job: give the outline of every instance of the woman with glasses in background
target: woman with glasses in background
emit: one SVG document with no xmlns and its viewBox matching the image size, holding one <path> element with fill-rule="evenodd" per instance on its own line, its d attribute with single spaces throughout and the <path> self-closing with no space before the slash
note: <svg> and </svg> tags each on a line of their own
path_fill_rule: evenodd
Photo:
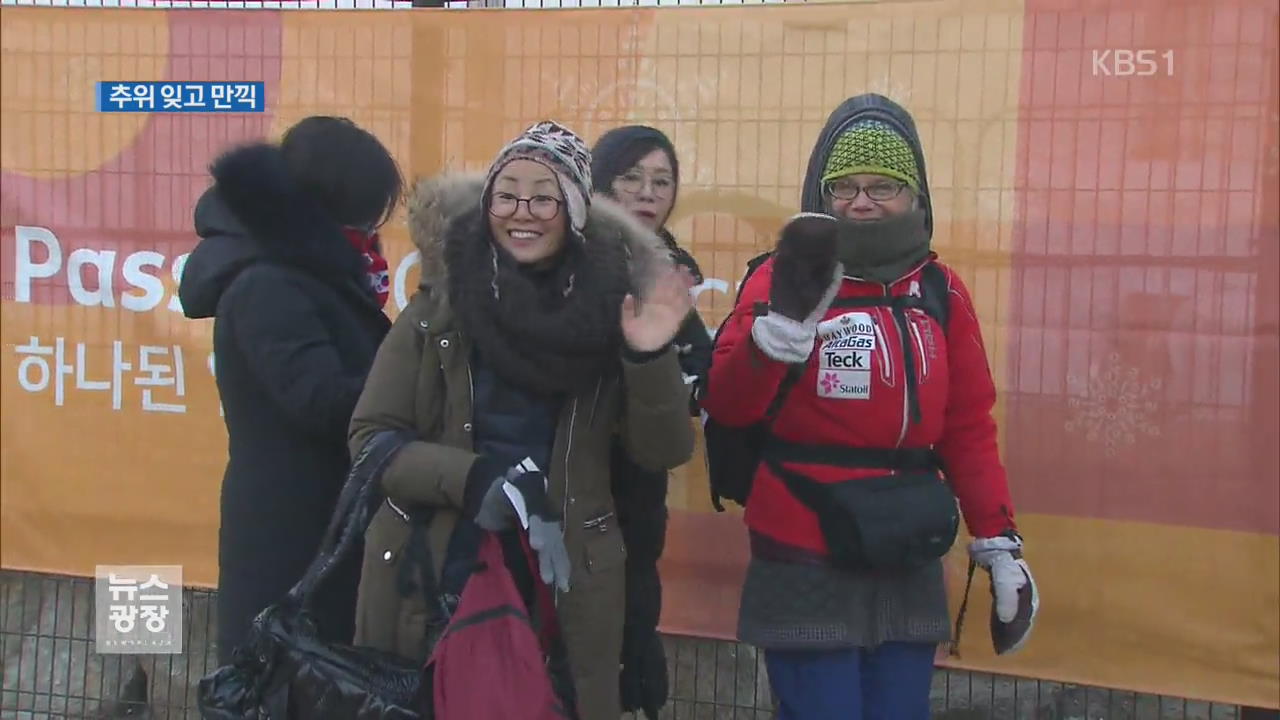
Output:
<svg viewBox="0 0 1280 720">
<path fill-rule="evenodd" d="M 974 306 L 964 282 L 931 251 L 933 217 L 922 149 L 913 119 L 905 109 L 879 94 L 848 99 L 831 115 L 812 152 L 803 186 L 802 212 L 784 227 L 774 255 L 750 276 L 716 346 L 703 406 L 711 417 L 728 428 L 761 423 L 774 399 L 780 399 L 746 505 L 751 557 L 741 598 L 738 638 L 763 649 L 781 720 L 927 720 L 930 715 L 930 684 L 937 645 L 952 637 L 941 559 L 957 536 L 960 509 L 972 535 L 970 558 L 990 573 L 995 604 L 991 625 L 996 652 L 1015 651 L 1027 638 L 1038 602 L 1018 533 L 992 411 L 997 396 Z"/>
<path fill-rule="evenodd" d="M 642 710 L 650 720 L 655 720 L 670 693 L 664 647 L 657 631 L 663 594 L 657 565 L 663 551 L 667 524 L 667 472 L 647 470 L 633 461 L 619 442 L 613 450 L 612 477 L 613 491 L 627 551 L 627 599 L 620 677 L 621 697 L 624 711 Z M 592 151 L 592 176 L 596 192 L 614 199 L 662 239 L 673 260 L 689 270 L 697 284 L 703 283 L 703 276 L 693 256 L 678 244 L 666 225 L 674 208 L 679 186 L 679 163 L 674 147 L 665 134 L 655 128 L 637 125 L 615 128 L 601 136 Z M 674 340 L 682 371 L 691 390 L 706 375 L 711 359 L 711 338 L 697 310 L 692 309 Z M 695 416 L 700 412 L 691 394 L 690 411 Z"/>
<path fill-rule="evenodd" d="M 357 613 L 357 642 L 419 660 L 425 659 L 437 604 L 413 581 L 425 556 L 446 599 L 459 594 L 471 567 L 469 556 L 483 530 L 498 532 L 515 554 L 519 544 L 510 531 L 527 522 L 530 544 L 538 555 L 540 579 L 512 570 L 526 594 L 535 581 L 554 585 L 569 669 L 581 720 L 620 717 L 618 664 L 622 649 L 626 554 L 610 487 L 610 457 L 617 441 L 642 468 L 659 473 L 688 461 L 695 441 L 673 339 L 692 308 L 689 274 L 672 263 L 660 239 L 607 198 L 592 197 L 590 152 L 577 135 L 553 122 L 533 126 L 501 150 L 485 178 L 443 177 L 422 181 L 410 201 L 410 231 L 422 257 L 422 287 L 398 318 L 379 352 L 353 417 L 350 446 L 357 451 L 380 430 L 410 430 L 417 439 L 402 448 L 381 478 L 386 498 L 368 528 Z M 429 522 L 415 509 L 433 508 Z"/>
</svg>

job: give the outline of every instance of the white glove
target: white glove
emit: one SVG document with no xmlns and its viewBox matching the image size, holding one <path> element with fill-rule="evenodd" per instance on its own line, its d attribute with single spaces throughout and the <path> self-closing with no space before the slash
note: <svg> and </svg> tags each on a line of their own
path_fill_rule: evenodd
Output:
<svg viewBox="0 0 1280 720">
<path fill-rule="evenodd" d="M 1017 615 L 1019 607 L 1019 591 L 1033 582 L 1029 568 L 1022 556 L 1023 540 L 1015 535 L 976 539 L 970 543 L 968 550 L 972 560 L 990 573 L 993 593 L 995 600 L 995 613 L 1001 623 L 1011 623 Z"/>
</svg>

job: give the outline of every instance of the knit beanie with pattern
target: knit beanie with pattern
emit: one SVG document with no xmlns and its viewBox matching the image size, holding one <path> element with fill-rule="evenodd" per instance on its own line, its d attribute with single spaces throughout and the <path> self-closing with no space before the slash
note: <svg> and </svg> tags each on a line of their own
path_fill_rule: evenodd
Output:
<svg viewBox="0 0 1280 720">
<path fill-rule="evenodd" d="M 554 173 L 565 198 L 571 230 L 580 239 L 586 224 L 592 185 L 590 152 L 585 142 L 570 130 L 552 121 L 542 121 L 530 127 L 503 148 L 490 168 L 484 184 L 483 197 L 487 202 L 498 173 L 512 161 L 526 159 L 544 165 Z"/>
<path fill-rule="evenodd" d="M 866 119 L 857 122 L 842 133 L 835 143 L 826 163 L 821 180 L 825 183 L 844 176 L 863 173 L 889 176 L 907 183 L 914 191 L 919 192 L 919 174 L 914 154 L 909 143 L 889 125 L 878 120 Z"/>
</svg>

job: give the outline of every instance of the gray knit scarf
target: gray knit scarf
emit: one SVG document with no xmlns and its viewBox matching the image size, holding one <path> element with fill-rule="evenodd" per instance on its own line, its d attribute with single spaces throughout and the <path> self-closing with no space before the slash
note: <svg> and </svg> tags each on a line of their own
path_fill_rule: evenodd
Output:
<svg viewBox="0 0 1280 720">
<path fill-rule="evenodd" d="M 900 279 L 929 256 L 931 240 L 925 226 L 925 211 L 918 209 L 900 215 L 873 221 L 842 221 L 837 243 L 838 257 L 848 275 L 872 282 L 890 284 Z"/>
</svg>

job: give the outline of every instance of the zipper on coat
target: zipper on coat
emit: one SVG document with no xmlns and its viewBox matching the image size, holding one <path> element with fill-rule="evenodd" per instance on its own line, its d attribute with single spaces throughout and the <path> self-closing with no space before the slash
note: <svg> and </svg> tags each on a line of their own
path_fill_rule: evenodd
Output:
<svg viewBox="0 0 1280 720">
<path fill-rule="evenodd" d="M 589 413 L 588 427 L 594 427 L 594 423 L 603 382 L 603 378 L 599 378 L 597 382 L 590 414 Z"/>
<path fill-rule="evenodd" d="M 410 515 L 396 505 L 390 498 L 386 498 L 385 501 L 387 505 L 400 519 L 408 524 L 411 520 Z"/>
<path fill-rule="evenodd" d="M 887 387 L 896 387 L 895 366 L 891 352 L 889 352 L 887 335 L 883 329 L 883 313 L 881 308 L 873 308 L 874 314 L 873 323 L 876 339 L 876 355 L 880 361 L 880 376 Z"/>
<path fill-rule="evenodd" d="M 567 529 L 569 520 L 570 480 L 570 459 L 573 441 L 573 432 L 576 421 L 576 415 L 579 402 L 575 396 L 571 410 L 570 423 L 567 433 L 563 464 L 564 464 L 564 488 L 562 504 L 562 525 L 561 529 L 562 540 Z M 558 608 L 559 593 L 554 593 L 554 603 Z"/>
<path fill-rule="evenodd" d="M 922 336 L 917 323 L 908 318 L 908 322 L 918 353 L 921 365 L 919 376 L 922 382 L 929 376 L 929 369 L 928 362 Z"/>
<path fill-rule="evenodd" d="M 475 414 L 474 387 L 474 381 L 472 373 L 472 367 L 469 358 L 466 364 L 469 388 L 470 412 L 472 422 L 474 422 Z"/>
</svg>

